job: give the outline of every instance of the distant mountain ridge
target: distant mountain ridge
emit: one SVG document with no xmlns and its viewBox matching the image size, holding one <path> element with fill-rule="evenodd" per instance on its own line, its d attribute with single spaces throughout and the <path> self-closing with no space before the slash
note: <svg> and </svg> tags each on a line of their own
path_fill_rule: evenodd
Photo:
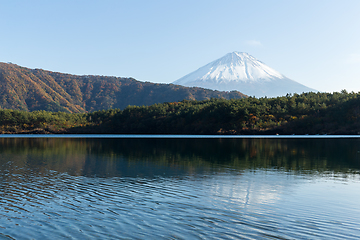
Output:
<svg viewBox="0 0 360 240">
<path fill-rule="evenodd" d="M 309 88 L 286 77 L 277 71 L 271 68 L 247 53 L 239 52 L 231 52 L 222 57 L 175 81 L 172 83 L 187 86 L 193 86 L 206 88 L 215 90 L 228 91 L 236 90 L 241 92 L 250 96 L 263 97 L 270 97 L 283 96 L 289 93 L 298 93 L 316 91 L 316 90 Z"/>
<path fill-rule="evenodd" d="M 126 78 L 102 76 L 81 76 L 48 71 L 40 69 L 31 69 L 8 63 L 0 63 L 0 108 L 5 109 L 13 109 L 29 111 L 40 110 L 74 112 L 86 112 L 116 108 L 123 109 L 129 105 L 151 105 L 157 103 L 181 101 L 185 99 L 190 100 L 203 100 L 213 98 L 235 99 L 248 97 L 240 92 L 222 92 L 199 88 L 192 88 L 169 84 L 160 84 L 138 81 L 132 78 Z"/>
</svg>

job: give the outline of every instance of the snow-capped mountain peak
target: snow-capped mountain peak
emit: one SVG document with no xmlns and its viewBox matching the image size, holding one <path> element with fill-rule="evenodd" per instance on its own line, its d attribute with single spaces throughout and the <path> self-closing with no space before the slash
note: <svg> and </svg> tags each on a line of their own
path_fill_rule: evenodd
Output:
<svg viewBox="0 0 360 240">
<path fill-rule="evenodd" d="M 240 81 L 246 82 L 251 81 L 257 81 L 261 79 L 266 81 L 275 78 L 283 78 L 284 76 L 278 72 L 264 64 L 252 56 L 246 53 L 238 52 L 232 52 L 208 64 L 194 72 L 189 74 L 173 83 L 178 84 L 182 84 L 194 81 L 211 81 L 219 83 L 219 82 Z"/>
<path fill-rule="evenodd" d="M 277 71 L 271 68 L 247 53 L 241 52 L 231 52 L 220 58 L 177 80 L 173 82 L 175 84 L 200 87 L 226 91 L 237 90 L 251 96 L 267 96 L 286 95 L 286 93 L 313 91 L 316 91 L 287 78 Z"/>
</svg>

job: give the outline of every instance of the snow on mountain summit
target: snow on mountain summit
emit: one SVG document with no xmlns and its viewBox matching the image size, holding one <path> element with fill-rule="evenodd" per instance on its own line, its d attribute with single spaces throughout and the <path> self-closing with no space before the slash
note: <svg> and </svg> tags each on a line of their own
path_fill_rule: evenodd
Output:
<svg viewBox="0 0 360 240">
<path fill-rule="evenodd" d="M 175 84 L 187 86 L 193 86 L 226 91 L 237 90 L 247 95 L 260 97 L 265 96 L 273 96 L 286 95 L 287 93 L 316 91 L 287 78 L 277 71 L 271 68 L 247 53 L 239 52 L 233 52 L 227 54 L 221 58 L 209 63 L 195 71 L 173 82 Z"/>
<path fill-rule="evenodd" d="M 227 54 L 223 57 L 212 62 L 200 68 L 196 71 L 187 75 L 184 77 L 174 82 L 176 84 L 182 84 L 194 81 L 206 81 L 211 80 L 218 83 L 220 82 L 239 81 L 256 81 L 260 79 L 267 80 L 274 78 L 284 78 L 284 76 L 275 70 L 269 67 L 249 54 L 240 52 L 233 52 Z"/>
</svg>

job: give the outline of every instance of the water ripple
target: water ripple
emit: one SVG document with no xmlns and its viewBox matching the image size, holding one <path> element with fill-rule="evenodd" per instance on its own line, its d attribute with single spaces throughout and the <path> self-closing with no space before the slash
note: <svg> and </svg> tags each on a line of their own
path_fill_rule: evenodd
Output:
<svg viewBox="0 0 360 240">
<path fill-rule="evenodd" d="M 356 239 L 360 233 L 360 207 L 349 199 L 348 205 L 334 205 L 339 199 L 332 199 L 327 195 L 323 195 L 321 204 L 314 203 L 312 199 L 318 199 L 323 192 L 316 193 L 322 186 L 339 187 L 331 180 L 314 184 L 305 179 L 290 178 L 285 175 L 258 171 L 257 174 L 243 171 L 242 175 L 224 174 L 191 176 L 180 178 L 140 178 L 128 177 L 92 178 L 81 176 L 72 176 L 65 173 L 49 172 L 44 175 L 33 175 L 26 178 L 16 173 L 1 183 L 0 237 L 7 239 L 50 239 L 48 233 L 59 238 L 88 239 L 92 238 L 111 239 L 195 239 L 217 238 L 222 239 L 302 239 L 324 238 L 341 239 Z M 341 187 L 352 189 L 359 186 L 358 181 Z"/>
</svg>

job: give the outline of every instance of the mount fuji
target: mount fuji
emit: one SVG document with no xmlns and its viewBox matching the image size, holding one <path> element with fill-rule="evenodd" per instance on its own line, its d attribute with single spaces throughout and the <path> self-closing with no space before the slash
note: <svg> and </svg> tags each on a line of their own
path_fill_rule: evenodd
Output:
<svg viewBox="0 0 360 240">
<path fill-rule="evenodd" d="M 270 97 L 283 96 L 289 93 L 318 92 L 286 77 L 277 71 L 271 68 L 247 53 L 237 52 L 233 52 L 227 54 L 221 58 L 214 61 L 183 77 L 173 82 L 173 84 L 181 85 L 191 87 L 201 87 L 215 90 L 228 91 L 236 90 L 250 96 L 263 97 Z"/>
</svg>

